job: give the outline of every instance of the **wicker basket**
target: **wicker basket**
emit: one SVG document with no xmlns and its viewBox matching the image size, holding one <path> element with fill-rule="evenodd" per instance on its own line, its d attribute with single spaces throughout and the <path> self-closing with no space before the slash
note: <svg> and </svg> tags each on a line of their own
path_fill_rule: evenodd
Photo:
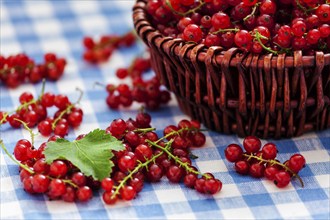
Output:
<svg viewBox="0 0 330 220">
<path fill-rule="evenodd" d="M 225 51 L 222 47 L 213 47 L 207 48 L 201 44 L 186 43 L 181 40 L 162 36 L 151 24 L 146 13 L 146 0 L 138 0 L 133 9 L 133 18 L 136 31 L 145 43 L 150 47 L 152 67 L 164 85 L 175 94 L 181 109 L 191 117 L 200 121 L 207 127 L 225 134 L 235 133 L 240 136 L 253 135 L 264 138 L 279 138 L 297 136 L 309 131 L 315 131 L 330 128 L 330 55 L 318 51 L 315 56 L 302 56 L 302 51 L 295 51 L 293 56 L 266 54 L 268 55 L 256 55 L 244 53 L 235 47 Z"/>
</svg>

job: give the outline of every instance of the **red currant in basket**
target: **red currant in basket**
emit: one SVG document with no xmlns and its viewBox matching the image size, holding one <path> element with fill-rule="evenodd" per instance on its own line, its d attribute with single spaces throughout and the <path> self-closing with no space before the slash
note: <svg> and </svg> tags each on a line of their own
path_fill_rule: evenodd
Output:
<svg viewBox="0 0 330 220">
<path fill-rule="evenodd" d="M 250 33 L 248 31 L 244 30 L 240 30 L 235 34 L 234 41 L 237 46 L 242 49 L 248 51 L 250 50 L 252 43 L 252 37 Z"/>
<path fill-rule="evenodd" d="M 320 5 L 316 10 L 315 13 L 318 17 L 320 21 L 326 23 L 330 21 L 330 5 L 328 4 L 324 4 Z"/>
<path fill-rule="evenodd" d="M 231 23 L 230 21 L 230 17 L 225 13 L 220 11 L 220 12 L 213 14 L 211 22 L 212 22 L 212 25 L 215 30 L 221 29 L 225 29 L 230 27 Z"/>
<path fill-rule="evenodd" d="M 183 39 L 187 41 L 190 41 L 198 43 L 202 38 L 203 35 L 202 32 L 201 28 L 195 24 L 190 24 L 184 29 L 183 34 Z"/>
</svg>

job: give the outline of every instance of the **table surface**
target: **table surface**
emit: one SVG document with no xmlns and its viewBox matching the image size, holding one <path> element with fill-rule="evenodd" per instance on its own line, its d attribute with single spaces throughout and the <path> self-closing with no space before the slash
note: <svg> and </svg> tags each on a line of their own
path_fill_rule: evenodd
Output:
<svg viewBox="0 0 330 220">
<path fill-rule="evenodd" d="M 280 140 L 270 140 L 278 145 L 279 153 L 278 158 L 283 161 L 298 152 L 305 156 L 308 165 L 300 173 L 305 185 L 303 189 L 297 180 L 292 181 L 285 189 L 279 189 L 270 181 L 243 176 L 236 174 L 231 163 L 227 162 L 224 157 L 224 147 L 230 143 L 239 143 L 243 141 L 235 135 L 228 136 L 213 132 L 206 132 L 207 140 L 205 147 L 192 150 L 199 157 L 192 162 L 203 172 L 211 172 L 224 183 L 222 191 L 213 196 L 202 195 L 193 190 L 187 188 L 182 184 L 171 184 L 164 178 L 158 183 L 151 184 L 146 183 L 144 188 L 134 200 L 127 202 L 122 201 L 112 206 L 104 204 L 100 198 L 101 192 L 96 193 L 91 201 L 84 203 L 66 203 L 62 201 L 49 201 L 45 195 L 30 195 L 23 190 L 19 177 L 17 165 L 1 150 L 0 160 L 1 172 L 0 192 L 1 208 L 0 219 L 132 219 L 252 219 L 277 219 L 281 218 L 314 219 L 329 219 L 330 207 L 329 203 L 330 167 L 329 155 L 330 149 L 330 130 L 310 133 L 297 138 Z M 145 48 L 143 44 L 139 43 L 133 47 L 116 51 L 108 62 L 97 66 L 90 65 L 82 60 L 82 38 L 87 35 L 95 37 L 105 34 L 123 34 L 133 29 L 131 11 L 134 1 L 128 0 L 90 1 L 81 0 L 63 1 L 45 1 L 37 0 L 21 1 L 1 0 L 1 46 L 1 54 L 8 55 L 24 52 L 38 62 L 42 61 L 43 53 L 53 52 L 67 59 L 68 63 L 63 77 L 58 82 L 47 82 L 45 90 L 68 95 L 72 101 L 79 97 L 76 90 L 77 86 L 85 92 L 81 104 L 85 114 L 83 124 L 77 129 L 70 131 L 68 139 L 96 128 L 105 129 L 113 119 L 134 117 L 140 106 L 134 105 L 130 109 L 110 110 L 105 103 L 106 94 L 102 88 L 93 86 L 96 81 L 118 83 L 114 73 L 117 68 L 128 66 L 132 59 L 143 52 Z M 187 117 L 179 109 L 176 102 L 173 98 L 170 104 L 155 112 L 150 112 L 153 118 L 152 125 L 160 130 L 166 125 L 173 124 Z M 15 89 L 8 89 L 0 84 L 1 98 L 1 110 L 12 111 L 18 104 L 18 97 L 24 91 L 29 91 L 36 95 L 41 91 L 41 83 L 35 85 L 25 84 Z M 4 124 L 1 128 L 1 136 L 9 151 L 13 153 L 13 146 L 18 138 L 29 138 L 28 133 L 22 129 L 13 129 Z M 38 137 L 36 141 L 40 143 L 46 139 Z"/>
</svg>

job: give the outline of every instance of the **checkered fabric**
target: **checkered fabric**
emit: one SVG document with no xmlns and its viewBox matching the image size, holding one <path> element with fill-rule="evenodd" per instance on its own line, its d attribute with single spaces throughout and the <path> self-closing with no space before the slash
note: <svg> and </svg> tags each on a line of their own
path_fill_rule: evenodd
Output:
<svg viewBox="0 0 330 220">
<path fill-rule="evenodd" d="M 91 201 L 84 203 L 66 203 L 62 201 L 49 201 L 45 195 L 31 195 L 25 192 L 19 179 L 18 166 L 1 150 L 0 159 L 1 175 L 0 190 L 1 210 L 0 219 L 283 219 L 329 219 L 330 207 L 329 201 L 330 173 L 330 130 L 321 132 L 310 133 L 298 138 L 279 140 L 266 140 L 277 143 L 279 151 L 279 159 L 283 161 L 298 152 L 305 156 L 308 165 L 300 173 L 305 185 L 303 189 L 296 179 L 287 188 L 279 189 L 270 181 L 239 175 L 233 170 L 233 165 L 225 160 L 224 153 L 225 146 L 232 142 L 239 143 L 243 140 L 234 135 L 230 136 L 212 132 L 206 132 L 207 140 L 205 147 L 193 150 L 193 154 L 199 157 L 192 162 L 203 172 L 211 172 L 224 183 L 222 191 L 214 196 L 203 195 L 180 184 L 171 184 L 164 178 L 158 183 L 146 184 L 135 200 L 127 202 L 121 201 L 111 207 L 102 201 L 100 192 L 96 193 Z M 94 82 L 107 82 L 118 83 L 114 73 L 117 68 L 127 66 L 134 57 L 142 53 L 145 48 L 142 43 L 115 52 L 108 63 L 96 66 L 90 65 L 82 60 L 83 47 L 82 38 L 87 35 L 96 37 L 108 33 L 124 34 L 133 28 L 131 13 L 134 0 L 108 0 L 101 1 L 73 0 L 69 1 L 59 0 L 48 1 L 38 0 L 1 0 L 0 50 L 4 56 L 24 52 L 40 63 L 45 52 L 53 52 L 67 59 L 68 63 L 62 78 L 56 82 L 47 82 L 45 90 L 68 95 L 71 101 L 78 98 L 77 86 L 85 92 L 81 104 L 84 111 L 84 122 L 79 128 L 70 132 L 68 139 L 72 139 L 79 134 L 88 132 L 95 128 L 106 128 L 113 119 L 134 117 L 140 107 L 136 104 L 131 108 L 118 111 L 109 110 L 105 102 L 106 94 L 103 88 L 95 86 Z M 29 91 L 37 95 L 41 90 L 41 83 L 35 85 L 27 84 L 20 86 L 16 89 L 8 89 L 0 84 L 1 100 L 0 98 L 1 110 L 10 111 L 18 105 L 18 97 L 24 91 Z M 152 124 L 160 130 L 166 125 L 173 124 L 186 117 L 180 110 L 174 98 L 170 104 L 151 114 L 153 119 Z M 29 138 L 29 134 L 22 129 L 12 129 L 7 125 L 0 127 L 1 137 L 10 152 L 13 152 L 13 147 L 18 138 Z M 45 139 L 38 137 L 36 141 L 38 146 Z"/>
</svg>

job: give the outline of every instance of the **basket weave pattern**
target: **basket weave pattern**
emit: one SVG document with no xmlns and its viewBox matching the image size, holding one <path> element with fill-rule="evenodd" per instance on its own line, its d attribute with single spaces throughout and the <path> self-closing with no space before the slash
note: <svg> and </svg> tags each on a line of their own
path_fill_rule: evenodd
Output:
<svg viewBox="0 0 330 220">
<path fill-rule="evenodd" d="M 263 55 L 256 55 L 249 53 L 244 53 L 235 47 L 227 50 L 217 46 L 208 48 L 201 44 L 186 43 L 180 39 L 175 39 L 163 36 L 150 24 L 145 8 L 146 4 L 145 0 L 138 0 L 133 10 L 133 17 L 135 28 L 140 37 L 150 47 L 152 66 L 155 72 L 165 86 L 174 93 L 182 110 L 192 118 L 200 120 L 206 127 L 226 134 L 235 133 L 241 136 L 254 135 L 264 138 L 279 138 L 297 136 L 309 131 L 315 131 L 330 128 L 330 53 L 316 52 L 316 56 L 303 56 L 301 51 L 295 51 L 293 56 L 267 54 Z"/>
</svg>

